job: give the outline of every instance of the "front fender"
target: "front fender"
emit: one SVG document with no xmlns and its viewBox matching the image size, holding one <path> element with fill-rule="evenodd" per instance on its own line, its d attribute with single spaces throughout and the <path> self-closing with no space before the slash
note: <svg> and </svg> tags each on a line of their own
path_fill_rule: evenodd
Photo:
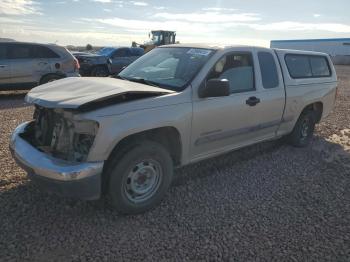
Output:
<svg viewBox="0 0 350 262">
<path fill-rule="evenodd" d="M 95 138 L 95 140 L 88 157 L 88 161 L 106 161 L 113 150 L 121 140 L 130 136 L 144 131 L 164 127 L 174 127 L 179 133 L 181 138 L 182 154 L 181 163 L 187 163 L 189 152 L 192 109 L 191 103 L 182 103 L 178 104 L 129 112 L 122 115 L 115 115 L 100 117 L 98 121 L 100 125 L 99 130 Z"/>
</svg>

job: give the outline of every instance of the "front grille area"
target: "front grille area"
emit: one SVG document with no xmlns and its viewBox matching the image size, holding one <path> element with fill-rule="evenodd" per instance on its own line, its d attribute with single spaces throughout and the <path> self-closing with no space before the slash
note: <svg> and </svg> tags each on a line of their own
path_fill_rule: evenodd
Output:
<svg viewBox="0 0 350 262">
<path fill-rule="evenodd" d="M 54 109 L 49 109 L 36 106 L 34 114 L 34 121 L 28 126 L 26 131 L 23 135 L 24 138 L 35 147 L 41 151 L 60 159 L 79 162 L 85 161 L 92 145 L 97 131 L 97 125 L 93 121 L 74 122 L 64 117 L 64 112 L 57 113 Z"/>
</svg>

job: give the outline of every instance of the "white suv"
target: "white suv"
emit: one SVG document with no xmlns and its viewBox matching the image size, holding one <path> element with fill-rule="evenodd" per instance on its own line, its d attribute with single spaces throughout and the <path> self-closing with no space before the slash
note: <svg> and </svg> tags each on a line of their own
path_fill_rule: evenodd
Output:
<svg viewBox="0 0 350 262">
<path fill-rule="evenodd" d="M 66 48 L 52 44 L 43 44 L 14 42 L 6 42 L 4 43 L 0 43 L 0 90 L 26 89 L 62 78 L 69 77 L 79 77 L 79 63 Z"/>
</svg>

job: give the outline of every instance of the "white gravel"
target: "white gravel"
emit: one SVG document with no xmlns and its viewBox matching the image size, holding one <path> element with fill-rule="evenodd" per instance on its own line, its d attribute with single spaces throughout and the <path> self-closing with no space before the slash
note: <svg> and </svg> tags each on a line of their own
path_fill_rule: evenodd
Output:
<svg viewBox="0 0 350 262">
<path fill-rule="evenodd" d="M 350 67 L 337 67 L 340 78 L 340 93 L 335 110 L 326 121 L 317 127 L 317 136 L 307 149 L 298 149 L 285 145 L 281 141 L 261 144 L 177 170 L 175 180 L 166 198 L 159 207 L 148 213 L 136 216 L 122 216 L 112 210 L 104 200 L 88 202 L 59 198 L 42 192 L 26 178 L 25 174 L 13 161 L 8 150 L 9 134 L 20 123 L 31 118 L 33 109 L 23 103 L 24 94 L 16 93 L 0 94 L 0 119 L 1 123 L 0 144 L 0 261 L 159 261 L 214 260 L 235 261 L 350 261 L 350 155 L 349 151 L 350 107 Z"/>
</svg>

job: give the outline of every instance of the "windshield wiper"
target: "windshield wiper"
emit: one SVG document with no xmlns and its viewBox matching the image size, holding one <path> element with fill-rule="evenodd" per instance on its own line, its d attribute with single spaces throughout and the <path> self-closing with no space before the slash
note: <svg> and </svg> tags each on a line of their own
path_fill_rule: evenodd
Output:
<svg viewBox="0 0 350 262">
<path fill-rule="evenodd" d="M 133 82 L 135 82 L 140 83 L 156 87 L 160 87 L 158 86 L 160 85 L 152 81 L 142 78 L 127 78 L 129 79 L 125 79 Z"/>
<path fill-rule="evenodd" d="M 129 81 L 129 79 L 121 76 L 119 75 L 114 75 L 116 76 L 112 76 L 115 78 L 124 80 Z"/>
</svg>

